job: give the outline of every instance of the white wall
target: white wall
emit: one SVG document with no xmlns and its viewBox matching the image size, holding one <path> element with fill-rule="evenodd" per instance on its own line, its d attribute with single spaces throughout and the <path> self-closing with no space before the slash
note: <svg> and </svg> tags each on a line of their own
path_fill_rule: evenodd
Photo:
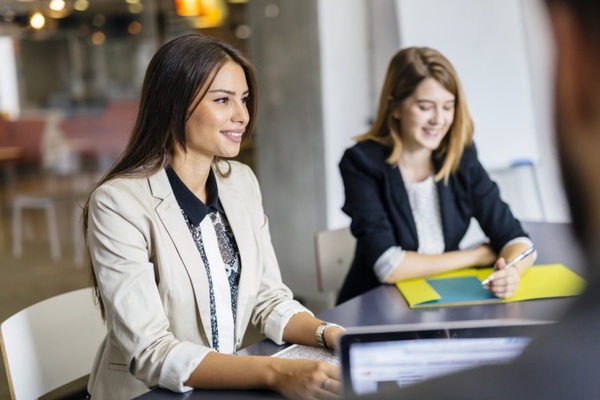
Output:
<svg viewBox="0 0 600 400">
<path fill-rule="evenodd" d="M 340 227 L 350 222 L 341 209 L 344 196 L 338 164 L 344 150 L 353 144 L 352 137 L 365 131 L 374 113 L 385 71 L 391 57 L 399 48 L 399 31 L 396 21 L 396 0 L 309 0 L 300 1 L 271 0 L 253 0 L 249 5 L 250 23 L 253 31 L 251 53 L 259 72 L 261 95 L 256 138 L 258 175 L 261 185 L 265 209 L 270 218 L 271 233 L 284 280 L 299 297 L 316 297 L 313 236 L 319 229 Z M 558 177 L 551 130 L 549 70 L 551 49 L 539 0 L 521 0 L 523 7 L 524 25 L 530 62 L 534 117 L 541 161 L 537 169 L 548 219 L 564 220 L 567 214 Z M 264 10 L 275 5 L 280 11 L 277 17 L 268 17 Z M 528 187 L 516 191 L 528 195 Z"/>
<path fill-rule="evenodd" d="M 353 143 L 351 138 L 367 130 L 371 109 L 371 99 L 370 62 L 367 0 L 319 0 L 318 5 L 318 21 L 321 71 L 321 92 L 323 111 L 323 136 L 324 144 L 326 196 L 327 202 L 327 228 L 337 228 L 348 224 L 349 220 L 341 211 L 344 199 L 343 186 L 339 172 L 338 165 L 344 150 Z"/>
<path fill-rule="evenodd" d="M 511 91 L 498 97 L 497 93 L 484 94 L 484 98 L 475 99 L 467 93 L 472 110 L 478 110 L 476 102 L 497 102 L 487 109 L 497 109 L 503 112 L 503 129 L 499 130 L 493 127 L 499 121 L 495 115 L 490 122 L 488 111 L 478 112 L 476 141 L 489 165 L 497 169 L 509 157 L 496 157 L 491 153 L 498 144 L 516 142 L 536 147 L 520 153 L 516 149 L 511 155 L 533 158 L 536 163 L 535 174 L 540 189 L 542 205 L 536 209 L 538 202 L 530 180 L 524 179 L 523 171 L 516 171 L 514 178 L 504 177 L 499 182 L 503 195 L 520 219 L 545 219 L 551 221 L 569 221 L 569 215 L 560 179 L 552 128 L 552 47 L 544 8 L 539 0 L 495 0 L 488 2 L 477 1 L 478 12 L 489 17 L 494 15 L 503 16 L 503 20 L 493 22 L 496 34 L 504 25 L 515 27 L 510 33 L 509 42 L 518 42 L 515 55 L 520 60 L 505 70 L 520 74 L 518 84 L 511 84 Z M 348 219 L 340 210 L 343 200 L 343 188 L 337 165 L 344 149 L 351 144 L 351 136 L 366 130 L 365 111 L 370 118 L 374 113 L 387 64 L 400 45 L 403 31 L 395 17 L 399 3 L 404 3 L 406 11 L 424 5 L 423 1 L 396 0 L 368 2 L 362 18 L 358 15 L 364 7 L 364 0 L 320 0 L 319 5 L 319 20 L 325 130 L 328 228 L 336 228 L 348 223 Z M 422 17 L 414 20 L 411 15 L 404 15 L 403 19 L 426 27 L 430 36 L 448 37 L 446 29 L 435 30 L 436 24 L 423 24 Z M 502 78 L 479 73 L 461 77 L 463 81 L 468 81 L 470 87 L 478 87 L 477 79 L 495 79 L 501 82 L 511 78 L 510 74 Z M 470 39 L 469 48 L 484 48 L 492 43 L 483 30 L 482 35 L 475 35 Z M 518 126 L 528 140 L 520 140 L 516 130 L 509 135 L 502 133 L 512 126 Z M 464 5 L 472 0 L 437 0 L 449 6 Z M 521 104 L 520 108 L 508 112 L 514 104 Z M 343 18 L 334 16 L 342 8 Z M 357 96 L 360 92 L 369 94 L 364 97 Z M 503 13 L 498 12 L 498 8 L 506 8 Z M 358 37 L 366 31 L 367 37 Z M 502 43 L 502 38 L 495 38 L 497 42 Z M 359 43 L 367 47 L 360 50 Z M 467 67 L 465 73 L 472 73 Z M 514 138 L 508 142 L 507 136 Z M 502 48 L 505 53 L 510 49 Z"/>
<path fill-rule="evenodd" d="M 529 160 L 536 162 L 540 159 L 537 140 L 525 34 L 520 0 L 418 0 L 397 0 L 397 9 L 400 43 L 401 47 L 426 46 L 436 49 L 446 56 L 454 66 L 462 82 L 475 126 L 475 137 L 481 162 L 489 169 L 507 167 L 517 160 Z"/>
<path fill-rule="evenodd" d="M 546 220 L 557 222 L 569 221 L 570 217 L 566 200 L 560 179 L 559 167 L 554 140 L 553 129 L 553 78 L 553 49 L 549 24 L 542 2 L 538 0 L 521 0 L 523 11 L 530 71 L 533 95 L 533 100 L 539 148 L 541 156 L 537 171 L 544 208 Z"/>
<path fill-rule="evenodd" d="M 11 37 L 0 37 L 0 113 L 7 113 L 11 119 L 18 117 L 20 113 L 18 89 L 17 84 L 17 77 L 16 62 L 14 52 L 13 41 Z"/>
</svg>

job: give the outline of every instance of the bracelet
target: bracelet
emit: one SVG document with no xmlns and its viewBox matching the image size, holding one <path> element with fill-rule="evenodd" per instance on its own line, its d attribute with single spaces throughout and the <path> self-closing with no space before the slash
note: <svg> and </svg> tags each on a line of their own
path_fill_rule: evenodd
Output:
<svg viewBox="0 0 600 400">
<path fill-rule="evenodd" d="M 327 345 L 327 344 L 324 337 L 325 331 L 330 327 L 336 327 L 341 329 L 345 329 L 343 327 L 337 324 L 326 322 L 322 322 L 318 327 L 315 333 L 316 339 L 319 346 L 320 347 L 327 350 L 331 350 Z"/>
</svg>

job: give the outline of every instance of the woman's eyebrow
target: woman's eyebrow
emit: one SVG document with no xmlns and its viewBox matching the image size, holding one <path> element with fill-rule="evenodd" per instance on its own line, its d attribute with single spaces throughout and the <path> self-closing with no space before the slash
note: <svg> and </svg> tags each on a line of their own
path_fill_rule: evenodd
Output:
<svg viewBox="0 0 600 400">
<path fill-rule="evenodd" d="M 417 103 L 436 103 L 436 101 L 435 100 L 427 99 L 419 99 L 418 98 Z M 452 100 L 447 100 L 441 102 L 445 104 L 448 103 L 456 103 L 456 100 L 454 99 L 450 99 Z"/>
<path fill-rule="evenodd" d="M 236 95 L 236 92 L 234 91 L 223 89 L 212 89 L 214 90 L 209 90 L 208 93 L 215 93 L 220 92 L 218 93 L 223 93 L 231 95 Z M 249 90 L 247 90 L 242 93 L 244 95 L 249 93 Z"/>
</svg>

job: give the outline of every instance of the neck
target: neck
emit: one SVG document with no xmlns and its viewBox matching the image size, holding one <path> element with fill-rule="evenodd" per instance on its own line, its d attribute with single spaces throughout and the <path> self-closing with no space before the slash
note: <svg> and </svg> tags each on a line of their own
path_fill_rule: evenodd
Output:
<svg viewBox="0 0 600 400">
<path fill-rule="evenodd" d="M 173 169 L 181 180 L 192 193 L 206 204 L 207 199 L 206 184 L 212 163 L 212 161 L 210 162 L 195 160 L 189 157 L 183 157 L 174 156 L 171 165 Z"/>
<path fill-rule="evenodd" d="M 433 174 L 434 169 L 431 159 L 432 151 L 425 149 L 419 149 L 421 150 L 410 152 L 412 151 L 402 151 L 398 164 L 404 180 L 411 182 L 419 182 L 424 180 Z"/>
</svg>

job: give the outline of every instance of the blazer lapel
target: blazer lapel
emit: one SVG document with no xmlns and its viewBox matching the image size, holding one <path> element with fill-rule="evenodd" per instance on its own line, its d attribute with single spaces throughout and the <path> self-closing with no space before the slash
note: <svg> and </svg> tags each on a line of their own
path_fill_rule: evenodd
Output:
<svg viewBox="0 0 600 400">
<path fill-rule="evenodd" d="M 251 219 L 249 214 L 256 211 L 247 209 L 248 200 L 244 197 L 249 194 L 243 194 L 236 187 L 234 177 L 223 178 L 216 174 L 219 193 L 219 198 L 224 209 L 229 223 L 233 232 L 240 255 L 241 263 L 241 273 L 238 291 L 238 295 L 236 315 L 236 338 L 241 340 L 240 334 L 247 325 L 254 303 L 250 298 L 251 293 L 256 291 L 257 264 L 258 255 L 256 250 L 260 244 L 260 238 L 256 238 Z"/>
<path fill-rule="evenodd" d="M 443 179 L 437 183 L 437 188 L 439 200 L 441 217 L 442 221 L 442 226 L 445 244 L 445 251 L 448 251 L 448 243 L 451 243 L 451 240 L 455 223 L 455 217 L 457 213 L 454 197 L 450 189 L 449 184 L 445 184 Z M 445 158 L 443 157 L 434 157 L 433 159 L 435 172 L 439 172 L 443 165 Z"/>
<path fill-rule="evenodd" d="M 456 210 L 453 197 L 448 185 L 446 185 L 443 180 L 437 182 L 437 189 L 439 198 L 440 210 L 442 222 L 442 226 L 445 244 L 445 250 L 448 251 L 448 244 L 452 234 L 455 221 Z"/>
<path fill-rule="evenodd" d="M 189 276 L 195 295 L 196 302 L 200 315 L 207 343 L 212 343 L 211 325 L 207 322 L 211 320 L 208 280 L 202 259 L 183 217 L 179 206 L 172 191 L 168 178 L 164 169 L 148 178 L 152 194 L 156 198 L 160 200 L 155 209 L 165 229 L 170 237 Z"/>
<path fill-rule="evenodd" d="M 391 194 L 393 203 L 401 214 L 404 220 L 408 224 L 408 228 L 416 250 L 418 247 L 418 237 L 416 227 L 409 200 L 408 201 L 408 196 L 400 170 L 397 166 L 389 166 L 387 170 L 387 178 L 390 183 Z"/>
</svg>

